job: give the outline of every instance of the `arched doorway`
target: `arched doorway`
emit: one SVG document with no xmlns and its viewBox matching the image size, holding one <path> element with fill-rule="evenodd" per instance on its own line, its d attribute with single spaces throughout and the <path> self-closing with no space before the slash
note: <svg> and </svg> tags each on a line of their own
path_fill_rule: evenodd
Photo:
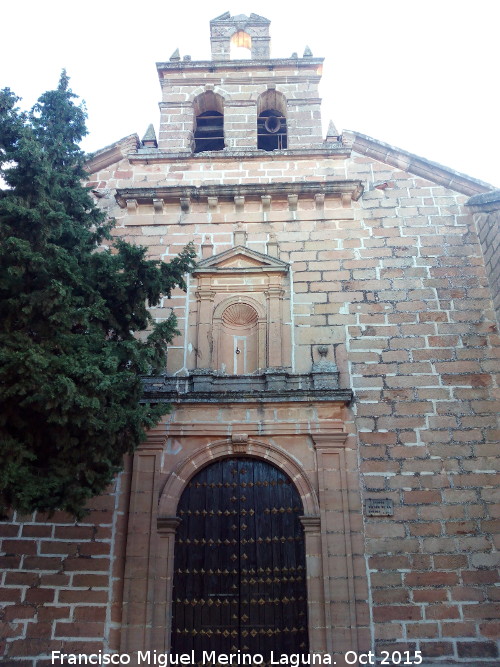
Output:
<svg viewBox="0 0 500 667">
<path fill-rule="evenodd" d="M 303 513 L 301 498 L 291 480 L 275 466 L 263 460 L 233 457 L 219 460 L 204 468 L 190 480 L 181 497 L 176 514 L 180 519 L 175 544 L 172 620 L 172 653 L 187 653 L 194 650 L 196 662 L 201 662 L 205 651 L 221 654 L 249 653 L 262 655 L 267 663 L 271 652 L 288 655 L 308 652 L 305 554 L 303 528 L 299 518 Z"/>
</svg>

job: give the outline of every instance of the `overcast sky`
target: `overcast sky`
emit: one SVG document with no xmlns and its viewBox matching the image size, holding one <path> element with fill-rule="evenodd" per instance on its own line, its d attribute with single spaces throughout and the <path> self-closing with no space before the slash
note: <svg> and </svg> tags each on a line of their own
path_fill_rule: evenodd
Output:
<svg viewBox="0 0 500 667">
<path fill-rule="evenodd" d="M 325 57 L 323 79 L 320 90 L 323 100 L 323 120 L 325 131 L 330 117 L 339 129 L 353 129 L 500 187 L 499 70 L 498 28 L 500 23 L 500 2 L 496 0 L 362 0 L 338 2 L 250 0 L 244 3 L 227 0 L 198 1 L 144 0 L 131 4 L 116 0 L 89 0 L 80 3 L 57 0 L 5 0 L 1 9 L 2 31 L 0 45 L 0 87 L 8 86 L 23 98 L 22 105 L 29 108 L 41 93 L 56 86 L 62 68 L 67 68 L 73 90 L 87 102 L 89 135 L 82 146 L 87 151 L 96 150 L 136 131 L 141 138 L 151 121 L 158 130 L 160 90 L 154 62 L 167 60 L 177 47 L 194 60 L 210 59 L 209 20 L 229 10 L 232 15 L 257 13 L 271 20 L 271 57 L 288 57 L 295 51 L 301 56 L 307 44 L 315 57 Z"/>
</svg>

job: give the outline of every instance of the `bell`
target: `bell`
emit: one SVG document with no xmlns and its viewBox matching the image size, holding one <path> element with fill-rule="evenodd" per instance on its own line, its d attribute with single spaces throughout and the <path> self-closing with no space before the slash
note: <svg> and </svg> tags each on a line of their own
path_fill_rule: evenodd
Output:
<svg viewBox="0 0 500 667">
<path fill-rule="evenodd" d="M 264 126 L 266 131 L 272 134 L 276 133 L 280 130 L 281 126 L 281 122 L 279 117 L 275 116 L 270 116 L 265 119 Z"/>
</svg>

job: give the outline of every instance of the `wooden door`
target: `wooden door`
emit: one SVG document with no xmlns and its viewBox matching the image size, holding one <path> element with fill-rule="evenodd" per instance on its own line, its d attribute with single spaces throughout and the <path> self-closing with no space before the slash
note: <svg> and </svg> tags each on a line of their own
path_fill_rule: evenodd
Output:
<svg viewBox="0 0 500 667">
<path fill-rule="evenodd" d="M 194 649 L 196 662 L 201 662 L 203 651 L 213 651 L 217 654 L 234 654 L 238 652 L 262 655 L 267 663 L 272 649 L 276 655 L 308 652 L 306 578 L 303 530 L 299 518 L 303 511 L 301 500 L 291 480 L 273 465 L 257 459 L 231 458 L 212 463 L 194 476 L 182 494 L 177 513 L 181 520 L 176 537 L 174 568 L 172 653 L 187 653 Z"/>
</svg>

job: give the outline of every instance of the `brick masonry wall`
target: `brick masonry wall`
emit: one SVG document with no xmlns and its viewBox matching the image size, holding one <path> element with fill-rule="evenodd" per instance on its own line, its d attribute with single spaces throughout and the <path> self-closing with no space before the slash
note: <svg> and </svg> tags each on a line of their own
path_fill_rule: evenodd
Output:
<svg viewBox="0 0 500 667">
<path fill-rule="evenodd" d="M 350 160 L 243 161 L 237 164 L 192 162 L 147 174 L 146 178 L 168 183 L 226 182 L 231 183 L 308 180 L 336 177 L 359 178 L 367 185 L 362 199 L 346 211 L 338 201 L 327 201 L 322 214 L 315 210 L 314 201 L 300 198 L 297 213 L 289 211 L 286 201 L 274 201 L 266 218 L 259 202 L 248 202 L 239 216 L 230 206 L 208 214 L 206 204 L 198 203 L 174 225 L 158 229 L 150 216 L 128 220 L 122 211 L 119 233 L 151 244 L 154 255 L 166 258 L 188 239 L 209 238 L 215 254 L 232 246 L 235 223 L 240 220 L 248 235 L 247 245 L 264 253 L 271 234 L 276 234 L 281 258 L 291 264 L 293 281 L 294 369 L 309 371 L 312 343 L 333 344 L 344 386 L 353 386 L 356 398 L 352 409 L 359 441 L 359 466 L 365 498 L 391 498 L 395 507 L 393 518 L 365 518 L 365 554 L 371 586 L 370 620 L 376 646 L 421 650 L 425 656 L 463 661 L 498 657 L 499 506 L 498 465 L 498 361 L 500 346 L 488 280 L 474 222 L 464 205 L 467 197 L 363 156 L 355 156 Z M 182 336 L 175 344 L 170 372 L 180 367 L 185 342 Z M 185 296 L 178 295 L 178 314 L 185 316 Z"/>
<path fill-rule="evenodd" d="M 21 516 L 14 513 L 8 521 L 0 522 L 0 664 L 4 667 L 32 667 L 52 664 L 50 660 L 51 651 L 56 650 L 69 653 L 93 653 L 101 649 L 118 650 L 121 613 L 121 592 L 123 581 L 125 523 L 127 504 L 127 474 L 122 474 L 108 494 L 95 498 L 88 503 L 89 514 L 78 524 L 67 513 L 57 512 L 50 518 L 45 515 Z"/>
<path fill-rule="evenodd" d="M 499 339 L 487 276 L 474 221 L 464 206 L 466 197 L 368 158 L 354 155 L 351 160 L 248 160 L 237 163 L 193 161 L 164 167 L 137 166 L 137 174 L 148 181 L 169 184 L 234 183 L 324 179 L 334 177 L 361 178 L 367 187 L 361 200 L 345 210 L 337 200 L 326 201 L 323 213 L 315 210 L 314 201 L 300 198 L 297 212 L 290 211 L 286 201 L 274 201 L 266 217 L 259 202 L 247 202 L 240 215 L 229 205 L 210 212 L 202 201 L 182 216 L 166 207 L 163 227 L 144 209 L 132 219 L 121 210 L 117 233 L 149 245 L 153 255 L 167 259 L 187 240 L 208 238 L 215 254 L 231 247 L 237 221 L 247 233 L 247 246 L 264 252 L 272 233 L 276 235 L 282 260 L 290 262 L 293 280 L 294 369 L 305 372 L 311 367 L 311 344 L 333 344 L 344 387 L 352 386 L 356 394 L 352 410 L 359 442 L 359 468 L 365 498 L 391 498 L 395 508 L 393 518 L 365 518 L 365 554 L 370 583 L 370 619 L 374 643 L 379 647 L 421 650 L 425 657 L 463 661 L 498 657 L 499 616 L 498 593 L 499 570 L 498 401 Z M 171 373 L 182 366 L 185 342 L 183 335 L 173 344 Z M 174 305 L 184 324 L 186 296 L 179 294 Z"/>
<path fill-rule="evenodd" d="M 350 270 L 358 272 L 354 287 L 363 297 L 348 307 L 346 344 L 349 368 L 357 399 L 354 408 L 360 445 L 360 468 L 365 497 L 393 499 L 394 518 L 365 518 L 365 550 L 371 589 L 371 618 L 376 646 L 412 647 L 423 651 L 425 657 L 463 661 L 498 657 L 499 628 L 499 556 L 498 399 L 499 341 L 486 273 L 473 220 L 462 207 L 464 197 L 362 157 L 354 158 L 351 171 L 378 185 L 369 187 L 361 202 L 357 257 Z"/>
<path fill-rule="evenodd" d="M 390 498 L 394 504 L 394 517 L 364 518 L 364 553 L 370 586 L 368 619 L 374 644 L 380 647 L 421 650 L 426 657 L 468 662 L 471 658 L 495 660 L 499 654 L 499 559 L 500 494 L 498 482 L 498 360 L 500 343 L 483 256 L 473 218 L 463 206 L 467 197 L 369 158 L 354 155 L 350 160 L 273 157 L 236 161 L 222 157 L 218 160 L 190 159 L 149 164 L 123 160 L 92 177 L 92 188 L 110 188 L 110 196 L 99 200 L 117 220 L 116 234 L 147 246 L 152 257 L 169 260 L 190 239 L 199 247 L 206 240 L 216 254 L 233 246 L 236 226 L 247 233 L 247 246 L 263 252 L 275 236 L 281 259 L 290 263 L 292 283 L 293 369 L 298 372 L 310 371 L 313 345 L 329 344 L 335 352 L 343 386 L 355 389 L 348 430 L 356 434 L 362 492 L 365 498 Z M 112 495 L 103 501 L 103 517 L 81 525 L 89 534 L 78 552 L 78 537 L 63 536 L 59 530 L 74 527 L 62 519 L 50 524 L 34 521 L 1 524 L 7 532 L 2 553 L 17 574 L 30 575 L 21 584 L 1 573 L 0 588 L 5 598 L 4 621 L 7 634 L 1 649 L 9 659 L 19 658 L 32 667 L 39 647 L 78 647 L 80 641 L 116 649 L 120 595 L 107 596 L 103 578 L 120 579 L 125 496 L 121 494 L 113 538 Z M 115 205 L 112 192 L 116 187 L 328 180 L 335 178 L 360 178 L 366 186 L 363 198 L 346 208 L 338 198 L 326 198 L 324 210 L 317 210 L 314 200 L 299 196 L 297 211 L 291 210 L 286 198 L 274 198 L 267 213 L 260 201 L 247 201 L 239 212 L 227 201 L 210 209 L 206 202 L 192 202 L 189 212 L 165 203 L 162 214 L 155 214 L 152 206 L 141 205 L 132 213 Z M 182 372 L 194 367 L 194 357 L 186 353 L 186 317 L 194 305 L 193 281 L 189 293 L 175 292 L 172 300 L 153 311 L 159 320 L 175 308 L 182 334 L 174 342 L 169 358 L 169 373 Z M 80 623 L 91 608 L 98 611 L 86 627 L 87 636 L 78 635 Z M 100 576 L 103 586 L 81 585 L 77 576 Z M 54 558 L 54 569 L 34 567 L 44 558 Z M 90 605 L 86 597 L 89 592 L 102 594 Z M 88 544 L 104 551 L 98 554 L 85 553 Z M 43 535 L 22 534 L 33 526 Z M 66 591 L 75 595 L 70 603 L 64 599 Z M 35 602 L 37 595 L 48 595 L 48 600 Z M 8 541 L 22 542 L 15 550 Z M 57 615 L 47 622 L 43 614 Z M 41 577 L 60 575 L 60 580 Z"/>
</svg>

